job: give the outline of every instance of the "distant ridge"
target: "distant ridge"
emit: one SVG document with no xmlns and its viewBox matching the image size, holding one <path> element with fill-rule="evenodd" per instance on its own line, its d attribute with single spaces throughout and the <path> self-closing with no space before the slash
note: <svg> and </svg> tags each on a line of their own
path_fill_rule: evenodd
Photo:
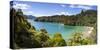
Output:
<svg viewBox="0 0 100 50">
<path fill-rule="evenodd" d="M 36 17 L 32 15 L 23 15 L 27 18 L 25 19 L 35 19 Z"/>
</svg>

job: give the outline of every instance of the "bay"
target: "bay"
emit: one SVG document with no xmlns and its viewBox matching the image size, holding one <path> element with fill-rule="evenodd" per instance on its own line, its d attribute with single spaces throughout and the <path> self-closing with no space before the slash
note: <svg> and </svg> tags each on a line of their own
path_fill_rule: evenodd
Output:
<svg viewBox="0 0 100 50">
<path fill-rule="evenodd" d="M 52 36 L 56 33 L 61 33 L 62 37 L 66 40 L 70 38 L 71 37 L 73 33 L 75 33 L 79 32 L 80 33 L 86 31 L 85 28 L 87 27 L 83 26 L 74 26 L 64 25 L 60 23 L 56 23 L 46 22 L 35 22 L 34 20 L 30 19 L 28 19 L 28 21 L 31 25 L 35 27 L 36 29 L 37 30 L 44 29 L 42 28 L 46 29 L 46 30 L 50 36 L 50 37 L 54 37 Z"/>
</svg>

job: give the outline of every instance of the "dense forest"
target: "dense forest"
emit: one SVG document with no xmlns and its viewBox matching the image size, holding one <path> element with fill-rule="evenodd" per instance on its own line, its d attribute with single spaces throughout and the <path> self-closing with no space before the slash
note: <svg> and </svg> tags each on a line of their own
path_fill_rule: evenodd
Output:
<svg viewBox="0 0 100 50">
<path fill-rule="evenodd" d="M 69 25 L 78 26 L 76 25 L 81 26 L 94 26 L 92 25 L 96 24 L 97 20 L 97 11 L 95 10 L 83 10 L 78 14 L 69 16 L 67 15 L 59 15 L 47 16 L 39 17 L 35 19 L 35 21 L 44 22 L 52 22 L 63 23 L 65 25 Z"/>
</svg>

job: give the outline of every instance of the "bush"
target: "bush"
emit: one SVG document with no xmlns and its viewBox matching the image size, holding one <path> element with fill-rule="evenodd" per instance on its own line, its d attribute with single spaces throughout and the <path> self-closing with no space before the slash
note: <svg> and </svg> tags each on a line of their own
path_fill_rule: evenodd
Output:
<svg viewBox="0 0 100 50">
<path fill-rule="evenodd" d="M 56 33 L 52 39 L 50 40 L 51 44 L 54 44 L 51 46 L 66 46 L 66 43 L 64 39 L 63 39 L 61 34 L 60 33 Z"/>
</svg>

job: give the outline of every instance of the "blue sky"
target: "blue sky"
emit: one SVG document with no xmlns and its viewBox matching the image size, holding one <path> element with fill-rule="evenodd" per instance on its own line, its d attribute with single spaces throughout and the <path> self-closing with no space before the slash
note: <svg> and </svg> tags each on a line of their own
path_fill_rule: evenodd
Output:
<svg viewBox="0 0 100 50">
<path fill-rule="evenodd" d="M 87 10 L 97 10 L 97 7 L 95 6 L 79 5 L 69 4 L 65 4 L 51 3 L 46 3 L 32 2 L 18 1 L 14 1 L 14 3 L 13 7 L 17 9 L 20 9 L 18 8 L 22 9 L 23 13 L 27 15 L 32 15 L 38 17 L 42 16 L 46 16 L 59 15 L 72 15 L 80 13 L 82 9 Z"/>
</svg>

